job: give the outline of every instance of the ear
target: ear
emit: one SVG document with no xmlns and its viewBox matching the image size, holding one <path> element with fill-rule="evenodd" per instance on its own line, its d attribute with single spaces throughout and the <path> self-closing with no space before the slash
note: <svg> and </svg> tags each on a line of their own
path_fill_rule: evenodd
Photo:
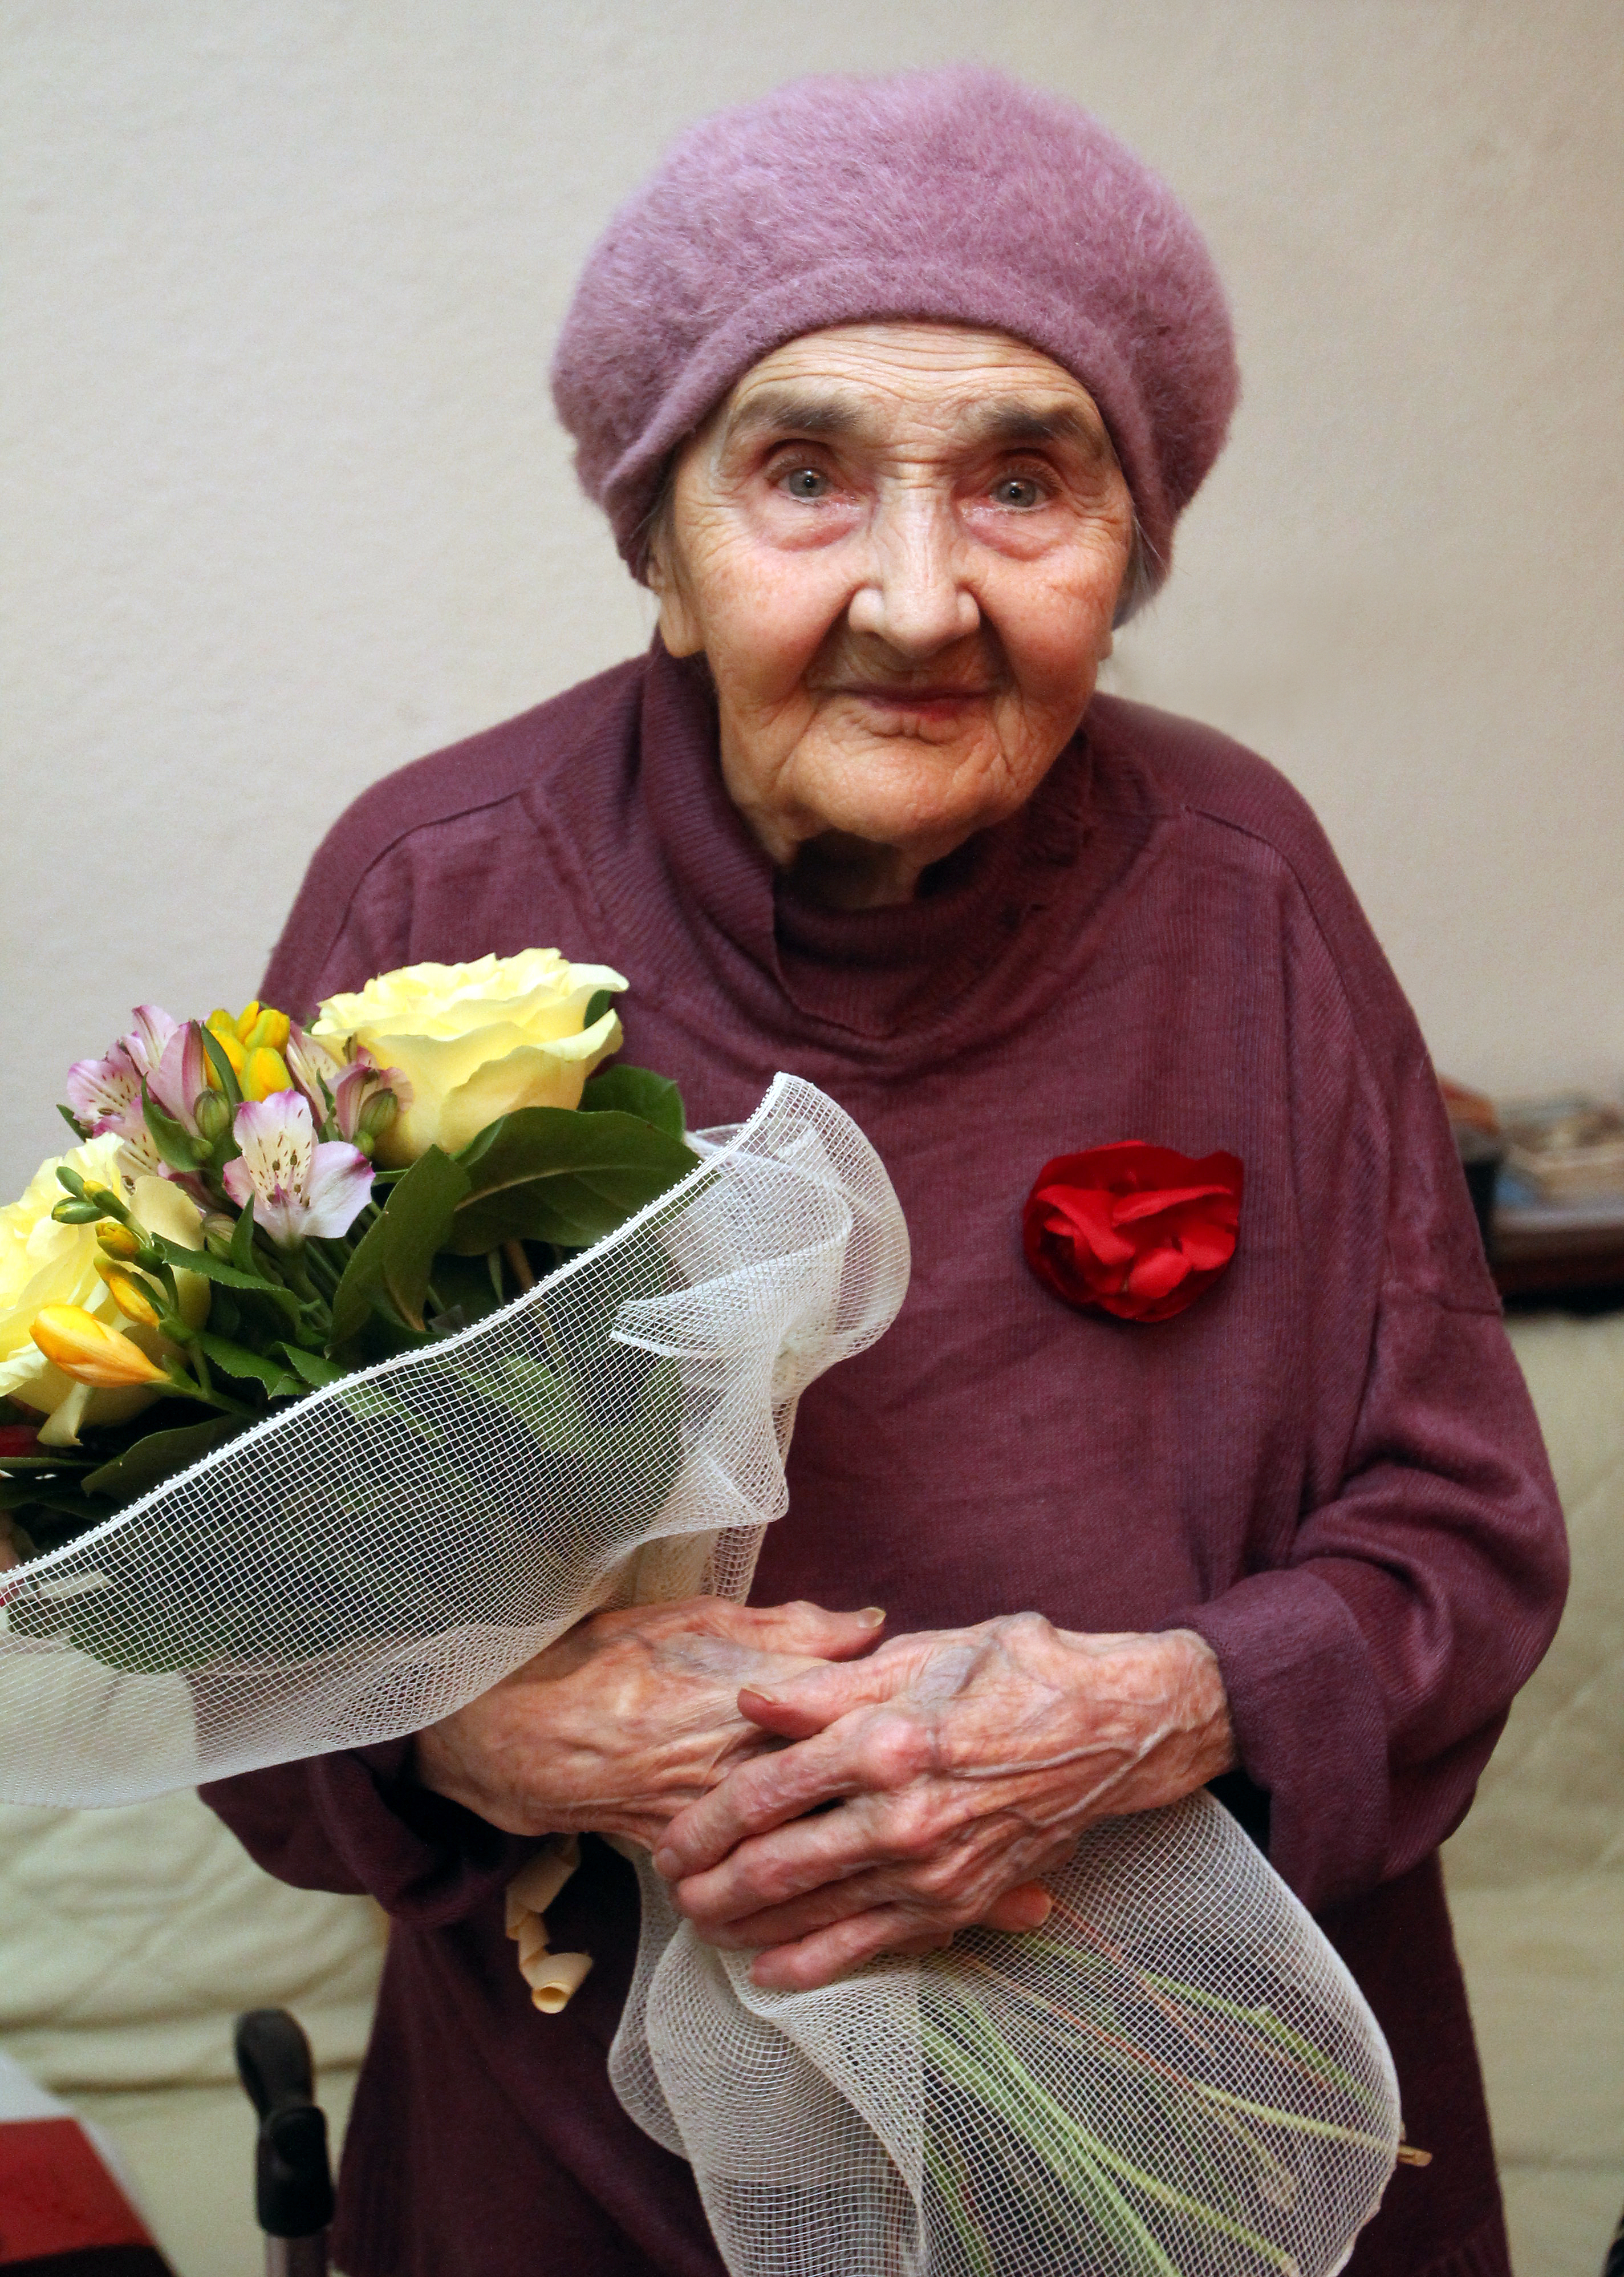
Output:
<svg viewBox="0 0 1624 2277">
<path fill-rule="evenodd" d="M 650 552 L 645 580 L 658 600 L 658 629 L 666 651 L 675 659 L 702 652 L 705 644 L 694 613 L 680 581 Z"/>
<path fill-rule="evenodd" d="M 700 653 L 705 644 L 676 551 L 669 501 L 664 510 L 656 514 L 649 533 L 643 580 L 658 602 L 658 628 L 664 646 L 673 658 Z"/>
</svg>

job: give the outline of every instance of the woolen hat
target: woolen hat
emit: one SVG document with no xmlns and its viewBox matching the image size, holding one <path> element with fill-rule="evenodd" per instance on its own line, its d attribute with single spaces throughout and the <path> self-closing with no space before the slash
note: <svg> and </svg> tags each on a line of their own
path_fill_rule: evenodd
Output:
<svg viewBox="0 0 1624 2277">
<path fill-rule="evenodd" d="M 1136 507 L 1151 588 L 1166 575 L 1175 522 L 1219 453 L 1239 390 L 1233 334 L 1223 289 L 1199 232 L 1172 191 L 1097 121 L 1071 103 L 978 66 L 957 66 L 880 78 L 825 76 L 793 82 L 755 103 L 710 116 L 686 133 L 617 214 L 587 262 L 563 330 L 552 369 L 554 403 L 576 446 L 579 480 L 610 517 L 623 557 L 642 575 L 646 525 L 670 453 L 755 362 L 789 339 L 828 326 L 885 319 L 943 320 L 1006 331 L 1044 353 L 1087 386 L 1104 415 Z"/>
</svg>

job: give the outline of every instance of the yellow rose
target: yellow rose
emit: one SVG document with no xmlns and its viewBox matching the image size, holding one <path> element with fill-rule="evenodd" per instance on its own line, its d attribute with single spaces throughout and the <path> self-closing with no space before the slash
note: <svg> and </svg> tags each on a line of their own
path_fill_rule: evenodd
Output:
<svg viewBox="0 0 1624 2277">
<path fill-rule="evenodd" d="M 87 1183 L 120 1192 L 119 1137 L 110 1132 L 43 1162 L 20 1199 L 0 1210 L 0 1393 L 46 1416 L 40 1438 L 46 1446 L 74 1445 L 84 1425 L 121 1423 L 137 1414 L 160 1393 L 146 1386 L 100 1390 L 75 1381 L 47 1359 L 30 1336 L 34 1320 L 47 1306 L 79 1306 L 110 1328 L 121 1329 L 154 1360 L 162 1357 L 166 1342 L 155 1329 L 128 1323 L 96 1265 L 102 1253 L 94 1224 L 57 1224 L 49 1214 L 65 1194 L 55 1174 L 61 1164 L 77 1171 Z M 129 1207 L 145 1230 L 193 1248 L 201 1247 L 201 1215 L 188 1195 L 171 1181 L 146 1176 L 136 1179 Z M 201 1325 L 209 1308 L 209 1283 L 198 1274 L 179 1273 L 176 1283 L 182 1316 L 193 1326 Z"/>
<path fill-rule="evenodd" d="M 364 1049 L 380 1067 L 399 1070 L 411 1086 L 412 1099 L 377 1144 L 377 1160 L 387 1168 L 410 1163 L 434 1144 L 455 1154 L 498 1116 L 529 1106 L 578 1107 L 586 1078 L 621 1045 L 620 1024 L 612 1009 L 586 1028 L 585 1015 L 595 994 L 625 989 L 625 978 L 607 968 L 572 963 L 550 948 L 453 966 L 426 963 L 375 978 L 359 993 L 328 999 L 309 1033 L 338 1056 Z"/>
</svg>

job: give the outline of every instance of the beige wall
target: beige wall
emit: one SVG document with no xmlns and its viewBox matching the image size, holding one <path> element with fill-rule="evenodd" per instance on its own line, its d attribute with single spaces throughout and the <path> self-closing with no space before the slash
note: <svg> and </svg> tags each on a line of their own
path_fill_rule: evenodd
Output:
<svg viewBox="0 0 1624 2277">
<path fill-rule="evenodd" d="M 1172 589 L 1119 646 L 1119 687 L 1224 725 L 1281 763 L 1320 810 L 1445 1065 L 1490 1087 L 1624 1083 L 1624 775 L 1620 755 L 1624 27 L 1613 0 L 8 0 L 0 21 L 4 286 L 4 1082 L 0 1187 L 12 1193 L 61 1130 L 49 1111 L 68 1060 L 103 1047 L 138 995 L 185 1013 L 247 995 L 314 842 L 353 792 L 395 764 L 517 711 L 643 644 L 650 618 L 571 480 L 543 372 L 574 271 L 611 206 L 685 120 L 801 71 L 984 57 L 1083 99 L 1162 168 L 1208 230 L 1233 296 L 1248 386 L 1230 453 L 1188 519 Z"/>
</svg>

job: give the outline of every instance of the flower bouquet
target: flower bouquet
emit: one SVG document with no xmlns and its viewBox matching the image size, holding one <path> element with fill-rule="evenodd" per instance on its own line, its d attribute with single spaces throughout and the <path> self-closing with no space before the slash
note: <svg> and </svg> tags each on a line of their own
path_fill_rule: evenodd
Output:
<svg viewBox="0 0 1624 2277">
<path fill-rule="evenodd" d="M 804 1382 L 885 1327 L 907 1283 L 907 1231 L 872 1150 L 822 1095 L 783 1078 L 744 1131 L 687 1139 L 677 1087 L 647 1070 L 600 1064 L 619 1044 L 618 974 L 536 950 L 463 967 L 417 966 L 327 1002 L 309 1032 L 262 1006 L 178 1025 L 150 1007 L 109 1055 L 70 1071 L 66 1113 L 79 1139 L 5 1215 L 0 1386 L 11 1401 L 0 1483 L 14 1570 L 0 1575 L 0 1792 L 13 1801 L 108 1802 L 421 1727 L 476 1695 L 597 1605 L 745 1585 L 757 1527 L 784 1506 L 782 1451 Z"/>
<path fill-rule="evenodd" d="M 597 1606 L 747 1590 L 763 1528 L 786 1507 L 783 1460 L 803 1388 L 887 1328 L 907 1284 L 907 1235 L 882 1165 L 846 1116 L 811 1086 L 781 1075 L 746 1124 L 688 1135 L 675 1089 L 650 1072 L 613 1066 L 619 976 L 538 952 L 386 976 L 327 1004 L 307 1034 L 265 1007 L 177 1025 L 150 1009 L 106 1058 L 72 1070 L 67 1109 L 76 1142 L 0 1221 L 0 1388 L 12 1403 L 0 1445 L 0 1490 L 15 1564 L 0 1576 L 0 1800 L 102 1804 L 418 1730 L 477 1695 Z M 1391 2062 L 1355 1986 L 1307 1915 L 1218 1804 L 1199 1794 L 1172 1809 L 1093 1827 L 1052 1885 L 1056 1908 L 1037 1936 L 970 1932 L 943 1955 L 882 1961 L 819 1992 L 768 1994 L 679 1920 L 644 1854 L 642 1946 L 611 2070 L 637 2123 L 689 2161 L 732 2277 L 1021 2277 L 1035 2268 L 1098 2277 L 1336 2270 L 1383 2191 L 1400 2133 Z"/>
<path fill-rule="evenodd" d="M 0 1214 L 0 1390 L 7 1398 L 1 1511 L 14 1548 L 55 1548 L 293 1398 L 489 1314 L 572 1253 L 601 1238 L 693 1169 L 677 1087 L 642 1069 L 594 1070 L 619 1046 L 618 974 L 534 949 L 512 959 L 391 973 L 325 1005 L 310 1032 L 261 1004 L 182 1024 L 148 1005 L 105 1057 L 71 1068 L 63 1112 L 80 1144 L 43 1165 L 22 1199 Z"/>
</svg>

